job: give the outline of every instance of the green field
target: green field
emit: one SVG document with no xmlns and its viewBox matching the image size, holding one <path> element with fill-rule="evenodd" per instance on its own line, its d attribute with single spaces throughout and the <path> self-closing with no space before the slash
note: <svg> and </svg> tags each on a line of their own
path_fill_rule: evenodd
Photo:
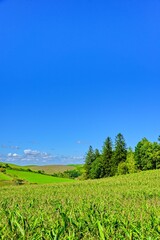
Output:
<svg viewBox="0 0 160 240">
<path fill-rule="evenodd" d="M 1 172 L 0 173 L 0 181 L 9 181 L 13 179 L 13 178 Z"/>
<path fill-rule="evenodd" d="M 30 183 L 44 184 L 49 183 L 54 183 L 69 182 L 73 182 L 73 180 L 69 179 L 62 178 L 50 176 L 32 172 L 22 171 L 11 169 L 7 169 L 6 172 L 6 174 L 14 178 L 17 178 L 22 179 Z"/>
<path fill-rule="evenodd" d="M 12 185 L 13 184 L 12 180 L 14 179 L 10 176 L 9 176 L 2 172 L 0 172 L 0 187 L 8 185 Z"/>
<path fill-rule="evenodd" d="M 82 239 L 85 240 L 126 239 L 130 240 L 133 239 L 156 240 L 160 239 L 160 170 L 155 170 L 138 173 L 97 180 L 80 181 L 76 181 L 69 183 L 42 185 L 31 185 L 4 187 L 1 188 L 0 201 L 0 239 L 14 240 L 21 239 L 43 239 L 47 240 L 51 239 L 76 240 Z"/>
</svg>

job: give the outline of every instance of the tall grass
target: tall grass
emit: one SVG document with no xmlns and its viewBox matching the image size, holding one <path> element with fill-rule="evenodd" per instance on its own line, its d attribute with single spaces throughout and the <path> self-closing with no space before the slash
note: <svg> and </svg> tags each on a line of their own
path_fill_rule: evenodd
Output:
<svg viewBox="0 0 160 240">
<path fill-rule="evenodd" d="M 93 180 L 80 182 L 56 184 L 52 185 L 31 186 L 9 187 L 4 187 L 0 189 L 0 239 L 5 239 L 9 240 L 14 239 L 46 239 L 62 240 L 60 239 L 77 240 L 82 239 L 86 240 L 125 239 L 144 239 L 149 240 L 156 239 L 160 239 L 160 171 L 156 170 L 141 173 L 98 180 Z"/>
</svg>

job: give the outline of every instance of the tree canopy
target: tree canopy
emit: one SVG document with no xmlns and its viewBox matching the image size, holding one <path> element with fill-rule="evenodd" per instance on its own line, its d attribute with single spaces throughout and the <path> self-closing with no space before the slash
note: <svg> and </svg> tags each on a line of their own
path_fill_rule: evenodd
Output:
<svg viewBox="0 0 160 240">
<path fill-rule="evenodd" d="M 154 169 L 160 169 L 160 135 L 158 138 L 158 142 L 150 142 L 148 139 L 144 138 L 136 144 L 135 151 L 134 151 L 129 147 L 128 149 L 123 135 L 119 132 L 115 138 L 114 146 L 113 148 L 112 139 L 108 136 L 104 142 L 101 152 L 97 149 L 93 150 L 92 146 L 90 146 L 88 151 L 86 155 L 84 169 L 85 167 L 85 178 L 87 179 L 92 178 L 90 179 L 108 177 L 121 174 L 126 174 L 133 173 L 139 171 Z"/>
</svg>

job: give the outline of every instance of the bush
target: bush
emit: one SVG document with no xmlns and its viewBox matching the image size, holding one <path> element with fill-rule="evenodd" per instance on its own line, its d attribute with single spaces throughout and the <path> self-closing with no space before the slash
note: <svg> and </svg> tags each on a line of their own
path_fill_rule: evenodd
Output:
<svg viewBox="0 0 160 240">
<path fill-rule="evenodd" d="M 125 163 L 127 162 L 121 162 L 120 164 L 119 162 L 118 169 L 118 175 L 128 174 L 129 173 L 127 164 Z"/>
<path fill-rule="evenodd" d="M 5 173 L 6 171 L 7 170 L 3 167 L 0 167 L 0 172 Z"/>
</svg>

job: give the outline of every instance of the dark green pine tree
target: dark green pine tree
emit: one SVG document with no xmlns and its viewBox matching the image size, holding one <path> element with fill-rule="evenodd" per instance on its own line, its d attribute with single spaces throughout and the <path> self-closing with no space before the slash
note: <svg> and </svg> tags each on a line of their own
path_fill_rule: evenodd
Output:
<svg viewBox="0 0 160 240">
<path fill-rule="evenodd" d="M 85 177 L 86 179 L 90 178 L 90 175 L 92 164 L 95 160 L 95 153 L 92 147 L 93 146 L 90 146 L 88 151 L 86 155 L 84 167 L 85 171 Z M 96 151 L 97 155 L 98 155 L 98 154 Z"/>
<path fill-rule="evenodd" d="M 112 156 L 111 173 L 112 176 L 116 174 L 117 174 L 118 167 L 119 163 L 125 162 L 127 157 L 127 150 L 125 140 L 122 134 L 120 133 L 116 136 L 115 141 L 115 148 Z"/>
<path fill-rule="evenodd" d="M 144 143 L 145 139 L 142 139 L 142 140 L 138 142 L 135 148 L 135 165 L 137 170 L 143 170 L 142 159 L 142 151 L 141 150 L 143 146 L 143 141 Z"/>
<path fill-rule="evenodd" d="M 107 137 L 107 138 L 104 143 L 102 150 L 102 164 L 101 177 L 107 177 L 111 176 L 111 172 L 112 156 L 113 151 L 112 148 L 112 141 L 110 137 Z"/>
<path fill-rule="evenodd" d="M 98 159 L 96 158 L 100 157 L 100 153 L 98 149 L 95 149 L 94 154 L 95 159 Z"/>
</svg>

